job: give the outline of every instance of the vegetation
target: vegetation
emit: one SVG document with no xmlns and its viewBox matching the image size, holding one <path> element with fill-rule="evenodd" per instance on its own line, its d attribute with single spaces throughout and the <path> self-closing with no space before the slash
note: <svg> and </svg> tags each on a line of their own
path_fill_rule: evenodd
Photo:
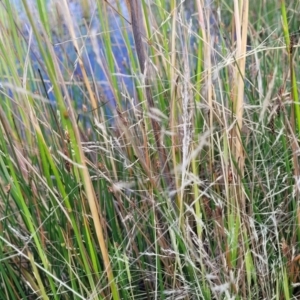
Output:
<svg viewBox="0 0 300 300">
<path fill-rule="evenodd" d="M 173 0 L 127 1 L 127 17 L 120 1 L 98 1 L 94 9 L 88 0 L 79 1 L 85 20 L 76 20 L 65 1 L 54 2 L 53 10 L 49 10 L 44 1 L 36 0 L 36 11 L 24 0 L 22 10 L 29 23 L 19 16 L 9 0 L 2 0 L 0 12 L 0 76 L 1 80 L 0 191 L 0 299 L 294 299 L 299 299 L 300 184 L 299 151 L 300 114 L 297 80 L 299 76 L 297 42 L 299 4 L 295 1 L 216 1 L 209 6 L 199 0 L 182 2 Z M 112 18 L 119 21 L 122 45 L 126 48 L 128 59 L 124 64 L 127 74 L 121 78 L 111 23 Z M 95 71 L 100 66 L 111 94 L 106 93 Z M 100 33 L 90 26 L 92 18 L 99 20 Z M 95 57 L 93 62 L 83 59 L 90 50 Z M 132 92 L 125 81 L 126 75 L 134 83 Z M 193 24 L 183 5 L 192 11 Z M 77 53 L 76 61 L 71 57 L 69 49 Z"/>
</svg>

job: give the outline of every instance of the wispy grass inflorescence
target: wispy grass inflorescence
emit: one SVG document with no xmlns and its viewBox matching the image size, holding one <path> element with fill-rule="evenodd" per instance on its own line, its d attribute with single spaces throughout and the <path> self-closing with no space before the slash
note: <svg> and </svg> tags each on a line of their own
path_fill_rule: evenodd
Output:
<svg viewBox="0 0 300 300">
<path fill-rule="evenodd" d="M 0 272 L 1 278 L 0 299 L 284 299 L 299 299 L 299 294 L 299 152 L 299 100 L 297 87 L 298 69 L 298 4 L 272 1 L 175 1 L 171 0 L 147 1 L 38 1 L 21 0 L 18 7 L 8 0 L 0 2 L 0 196 Z"/>
</svg>

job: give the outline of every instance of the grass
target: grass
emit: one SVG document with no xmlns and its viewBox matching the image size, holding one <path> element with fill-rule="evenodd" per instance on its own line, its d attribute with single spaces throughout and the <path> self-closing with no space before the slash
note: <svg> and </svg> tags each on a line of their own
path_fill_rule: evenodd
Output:
<svg viewBox="0 0 300 300">
<path fill-rule="evenodd" d="M 9 0 L 0 2 L 0 75 L 1 81 L 0 134 L 0 299 L 295 299 L 299 298 L 300 219 L 299 196 L 299 145 L 300 117 L 298 89 L 298 4 L 280 1 L 215 1 L 211 10 L 200 1 L 186 1 L 187 9 L 191 9 L 193 24 L 179 1 L 127 1 L 127 8 L 118 1 L 98 1 L 94 10 L 87 0 L 78 1 L 84 12 L 85 20 L 77 20 L 64 2 L 51 3 L 51 11 L 44 1 L 37 1 L 36 10 L 22 0 L 24 16 L 19 18 Z M 126 51 L 127 60 L 119 64 L 121 52 Z M 96 32 L 92 22 L 98 22 L 100 31 Z M 99 69 L 105 80 L 99 82 Z M 218 12 L 220 21 L 212 23 Z M 119 26 L 118 39 L 114 37 Z"/>
</svg>

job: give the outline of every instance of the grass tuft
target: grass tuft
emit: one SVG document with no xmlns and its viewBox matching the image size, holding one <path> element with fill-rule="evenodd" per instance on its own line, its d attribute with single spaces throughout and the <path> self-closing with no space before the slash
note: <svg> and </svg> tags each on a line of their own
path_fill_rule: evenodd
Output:
<svg viewBox="0 0 300 300">
<path fill-rule="evenodd" d="M 299 149 L 300 113 L 297 83 L 298 73 L 298 4 L 272 1 L 162 1 L 76 1 L 76 7 L 67 1 L 33 2 L 22 0 L 18 8 L 8 0 L 0 3 L 0 223 L 0 299 L 299 299 L 300 220 L 299 199 Z"/>
</svg>

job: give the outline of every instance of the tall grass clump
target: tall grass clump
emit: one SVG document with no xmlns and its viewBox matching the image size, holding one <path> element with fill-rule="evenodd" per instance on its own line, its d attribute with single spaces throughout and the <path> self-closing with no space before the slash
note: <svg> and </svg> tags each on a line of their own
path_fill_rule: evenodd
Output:
<svg viewBox="0 0 300 300">
<path fill-rule="evenodd" d="M 299 298 L 300 219 L 299 196 L 299 150 L 300 115 L 298 89 L 298 3 L 279 1 L 223 1 L 185 0 L 75 1 L 79 16 L 72 9 L 73 1 L 23 1 L 18 8 L 7 0 L 0 1 L 0 129 L 0 283 L 0 299 L 295 299 Z"/>
</svg>

